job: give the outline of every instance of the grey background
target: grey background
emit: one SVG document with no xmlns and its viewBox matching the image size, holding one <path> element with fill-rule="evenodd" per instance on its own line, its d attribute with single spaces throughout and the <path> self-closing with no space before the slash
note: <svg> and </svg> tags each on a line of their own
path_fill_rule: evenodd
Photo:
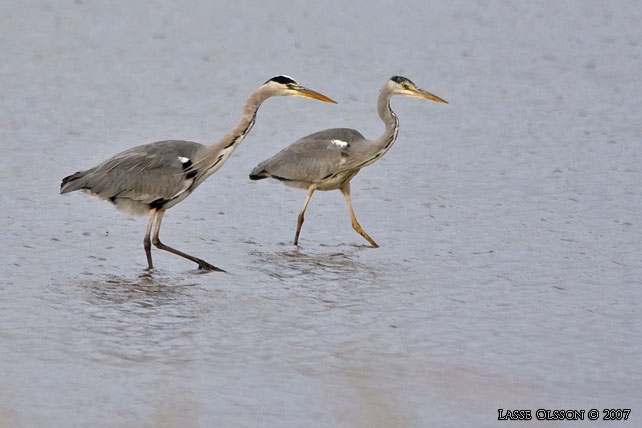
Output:
<svg viewBox="0 0 642 428">
<path fill-rule="evenodd" d="M 245 427 L 410 427 L 515 426 L 519 423 L 497 422 L 497 409 L 633 408 L 628 426 L 640 426 L 642 236 L 640 228 L 642 12 L 640 2 L 563 1 L 271 2 L 73 1 L 4 1 L 0 6 L 0 103 L 2 279 L 0 283 L 0 427 L 240 426 Z M 169 211 L 163 226 L 163 241 L 227 269 L 230 274 L 200 273 L 179 257 L 155 251 L 156 271 L 146 275 L 142 240 L 147 219 L 128 217 L 108 204 L 82 194 L 58 195 L 60 179 L 134 145 L 171 138 L 213 143 L 237 122 L 245 98 L 267 78 L 284 73 L 340 102 L 336 105 L 291 98 L 269 99 L 261 108 L 255 128 L 225 166 L 183 203 Z M 398 139 L 390 153 L 352 180 L 353 202 L 361 225 L 382 247 L 371 250 L 353 230 L 340 192 L 317 192 L 309 207 L 298 250 L 290 245 L 305 192 L 273 182 L 250 182 L 246 176 L 257 163 L 303 135 L 329 127 L 350 126 L 375 139 L 384 129 L 375 111 L 376 94 L 385 80 L 398 73 L 451 102 L 447 105 L 398 97 L 391 102 L 402 123 Z M 615 426 L 614 422 L 530 422 L 528 426 Z"/>
</svg>

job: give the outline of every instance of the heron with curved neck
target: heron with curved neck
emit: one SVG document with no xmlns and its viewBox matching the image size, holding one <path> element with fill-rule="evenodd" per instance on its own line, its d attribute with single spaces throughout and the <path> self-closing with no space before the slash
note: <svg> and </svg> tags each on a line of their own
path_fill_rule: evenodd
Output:
<svg viewBox="0 0 642 428">
<path fill-rule="evenodd" d="M 398 95 L 427 99 L 446 104 L 445 100 L 420 88 L 407 78 L 400 76 L 393 76 L 383 86 L 378 97 L 377 108 L 379 115 L 385 125 L 385 132 L 375 140 L 368 140 L 356 130 L 347 128 L 335 128 L 322 131 L 301 138 L 272 157 L 258 164 L 250 174 L 250 179 L 255 180 L 273 178 L 289 186 L 307 189 L 307 195 L 298 219 L 294 242 L 297 246 L 306 209 L 313 193 L 318 190 L 326 191 L 339 189 L 346 199 L 353 229 L 366 239 L 374 248 L 378 247 L 377 243 L 365 232 L 357 220 L 351 203 L 350 183 L 352 179 L 363 168 L 370 165 L 380 158 L 391 148 L 397 137 L 400 122 L 390 106 L 391 96 Z"/>
<path fill-rule="evenodd" d="M 281 75 L 268 80 L 249 96 L 244 106 L 241 119 L 223 138 L 209 146 L 190 141 L 174 140 L 160 141 L 131 148 L 116 155 L 93 168 L 73 174 L 62 179 L 60 194 L 80 190 L 111 202 L 120 210 L 134 215 L 148 215 L 144 246 L 149 270 L 153 268 L 151 249 L 152 243 L 158 248 L 180 256 L 196 263 L 200 269 L 223 271 L 210 263 L 164 244 L 159 240 L 159 232 L 165 211 L 187 198 L 201 183 L 223 166 L 232 153 L 242 142 L 254 125 L 258 109 L 265 100 L 274 96 L 294 96 L 310 98 L 332 103 L 336 102 L 322 94 L 304 87 L 289 76 Z"/>
</svg>

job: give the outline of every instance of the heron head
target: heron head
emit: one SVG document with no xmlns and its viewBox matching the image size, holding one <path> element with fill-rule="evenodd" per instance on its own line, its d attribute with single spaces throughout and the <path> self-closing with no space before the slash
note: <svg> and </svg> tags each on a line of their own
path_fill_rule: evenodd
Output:
<svg viewBox="0 0 642 428">
<path fill-rule="evenodd" d="M 389 80 L 389 84 L 391 87 L 392 93 L 395 94 L 419 98 L 429 99 L 434 101 L 443 103 L 447 103 L 447 101 L 416 86 L 410 79 L 400 76 L 394 76 Z"/>
<path fill-rule="evenodd" d="M 331 103 L 335 103 L 337 102 L 320 93 L 304 87 L 291 77 L 284 75 L 279 75 L 267 80 L 263 85 L 271 90 L 272 95 L 279 96 L 295 96 L 311 98 Z"/>
</svg>

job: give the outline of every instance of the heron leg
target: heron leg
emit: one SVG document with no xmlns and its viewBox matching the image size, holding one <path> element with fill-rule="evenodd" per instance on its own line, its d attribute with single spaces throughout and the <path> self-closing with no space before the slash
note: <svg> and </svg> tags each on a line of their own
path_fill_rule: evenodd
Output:
<svg viewBox="0 0 642 428">
<path fill-rule="evenodd" d="M 313 193 L 316 189 L 316 187 L 313 183 L 308 189 L 308 193 L 301 212 L 298 217 L 298 222 L 294 241 L 294 245 L 298 245 L 298 241 L 300 233 L 300 230 L 304 221 L 304 215 L 308 205 Z"/>
<path fill-rule="evenodd" d="M 144 247 L 147 259 L 148 265 L 148 269 L 153 269 L 153 266 L 151 254 L 151 241 L 150 237 L 154 218 L 155 218 L 157 211 L 155 208 L 150 210 L 148 223 L 144 240 Z"/>
<path fill-rule="evenodd" d="M 353 229 L 366 239 L 374 248 L 379 248 L 378 244 L 366 233 L 358 222 L 354 213 L 351 201 L 350 190 L 350 183 L 348 182 L 340 188 L 340 189 L 346 200 L 349 210 Z"/>
<path fill-rule="evenodd" d="M 225 271 L 210 264 L 201 259 L 195 257 L 175 249 L 164 244 L 160 241 L 159 237 L 159 233 L 162 219 L 164 215 L 165 211 L 163 210 L 159 210 L 156 215 L 157 220 L 156 223 L 152 240 L 152 243 L 158 248 L 172 253 L 187 259 L 196 263 L 199 265 L 199 269 L 210 270 L 222 272 L 226 272 Z"/>
</svg>

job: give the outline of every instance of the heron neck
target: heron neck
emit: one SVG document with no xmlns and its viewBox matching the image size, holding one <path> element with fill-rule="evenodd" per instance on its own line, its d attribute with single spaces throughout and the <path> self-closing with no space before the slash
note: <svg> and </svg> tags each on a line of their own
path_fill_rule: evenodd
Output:
<svg viewBox="0 0 642 428">
<path fill-rule="evenodd" d="M 244 106 L 242 116 L 238 123 L 223 137 L 218 141 L 208 147 L 202 159 L 198 160 L 194 166 L 203 172 L 203 180 L 220 168 L 233 152 L 241 143 L 252 128 L 255 122 L 257 112 L 263 101 L 270 96 L 259 88 L 247 100 Z"/>
<path fill-rule="evenodd" d="M 379 115 L 385 125 L 385 131 L 373 144 L 376 150 L 377 158 L 383 155 L 392 146 L 396 139 L 398 133 L 399 125 L 398 117 L 392 110 L 390 106 L 390 100 L 393 94 L 384 87 L 379 94 L 377 107 Z"/>
<path fill-rule="evenodd" d="M 218 141 L 210 146 L 210 152 L 223 152 L 232 151 L 240 144 L 251 129 L 255 122 L 257 112 L 260 106 L 267 96 L 259 89 L 248 98 L 243 108 L 242 116 L 238 123 L 223 137 Z"/>
</svg>

